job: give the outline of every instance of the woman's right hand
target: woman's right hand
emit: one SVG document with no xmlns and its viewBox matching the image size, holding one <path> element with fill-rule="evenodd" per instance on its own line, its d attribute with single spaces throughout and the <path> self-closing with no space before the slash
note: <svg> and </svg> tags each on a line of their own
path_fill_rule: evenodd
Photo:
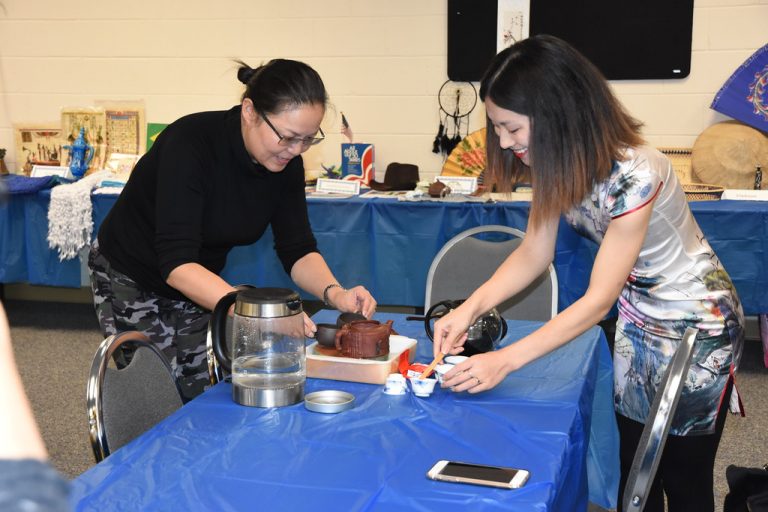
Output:
<svg viewBox="0 0 768 512">
<path fill-rule="evenodd" d="M 453 355 L 458 354 L 464 350 L 463 346 L 467 338 L 467 332 L 473 320 L 469 311 L 464 306 L 459 306 L 435 322 L 433 331 L 433 350 L 435 358 L 440 354 L 449 354 Z"/>
</svg>

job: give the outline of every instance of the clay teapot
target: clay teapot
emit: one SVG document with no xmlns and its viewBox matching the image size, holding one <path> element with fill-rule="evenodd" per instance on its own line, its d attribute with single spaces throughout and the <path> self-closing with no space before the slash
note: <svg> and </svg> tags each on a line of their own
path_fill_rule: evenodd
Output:
<svg viewBox="0 0 768 512">
<path fill-rule="evenodd" d="M 389 354 L 389 336 L 393 333 L 392 326 L 393 321 L 390 320 L 383 324 L 375 320 L 359 320 L 342 325 L 336 334 L 335 343 L 336 348 L 342 356 L 359 359 L 385 356 Z"/>
</svg>

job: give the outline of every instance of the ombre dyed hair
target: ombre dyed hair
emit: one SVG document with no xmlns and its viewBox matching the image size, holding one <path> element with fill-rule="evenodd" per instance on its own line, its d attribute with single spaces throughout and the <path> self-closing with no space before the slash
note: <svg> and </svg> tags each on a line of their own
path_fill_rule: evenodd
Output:
<svg viewBox="0 0 768 512">
<path fill-rule="evenodd" d="M 561 214 L 582 201 L 595 185 L 608 177 L 614 161 L 619 160 L 625 147 L 643 145 L 640 133 L 642 123 L 630 116 L 612 92 L 605 78 L 593 64 L 565 41 L 546 35 L 538 35 L 523 40 L 500 52 L 492 61 L 481 82 L 480 96 L 483 101 L 489 99 L 499 107 L 529 117 L 531 126 L 529 145 L 530 169 L 510 151 L 501 149 L 491 121 L 487 119 L 487 154 L 486 184 L 500 191 L 511 191 L 515 184 L 529 180 L 534 190 L 530 218 L 534 225 L 551 216 Z"/>
</svg>

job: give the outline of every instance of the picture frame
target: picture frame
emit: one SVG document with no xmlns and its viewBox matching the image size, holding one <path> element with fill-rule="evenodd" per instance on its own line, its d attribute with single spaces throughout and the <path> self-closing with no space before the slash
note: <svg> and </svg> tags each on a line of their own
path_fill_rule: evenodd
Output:
<svg viewBox="0 0 768 512">
<path fill-rule="evenodd" d="M 70 168 L 66 166 L 51 166 L 34 164 L 29 177 L 41 177 L 56 176 L 74 181 L 75 177 L 72 174 Z"/>
<path fill-rule="evenodd" d="M 466 194 L 468 195 L 474 193 L 477 189 L 477 177 L 459 176 L 450 176 L 440 175 L 435 177 L 435 181 L 439 181 L 451 188 L 451 193 L 456 194 Z"/>
<path fill-rule="evenodd" d="M 145 111 L 143 101 L 128 101 L 100 100 L 95 103 L 98 108 L 104 111 L 106 131 L 106 153 L 108 159 L 112 153 L 142 155 L 146 150 L 146 133 Z"/>
<path fill-rule="evenodd" d="M 106 117 L 103 109 L 95 107 L 66 107 L 61 109 L 61 123 L 62 135 L 65 140 L 65 145 L 71 145 L 77 138 L 81 129 L 85 129 L 84 135 L 87 144 L 93 146 L 94 152 L 88 171 L 102 168 L 106 159 Z"/>
<path fill-rule="evenodd" d="M 112 172 L 117 180 L 122 181 L 127 181 L 135 165 L 141 156 L 137 154 L 111 153 L 109 156 L 104 168 Z"/>
<path fill-rule="evenodd" d="M 66 144 L 62 129 L 58 123 L 42 123 L 38 124 L 13 124 L 15 144 L 15 159 L 17 166 L 16 172 L 29 176 L 35 165 L 56 166 L 66 165 L 67 153 L 62 147 Z"/>
</svg>

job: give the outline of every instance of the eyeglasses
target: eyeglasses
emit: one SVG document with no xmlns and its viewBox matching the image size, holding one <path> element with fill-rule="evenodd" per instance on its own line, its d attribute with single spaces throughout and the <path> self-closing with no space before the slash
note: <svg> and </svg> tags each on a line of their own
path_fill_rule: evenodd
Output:
<svg viewBox="0 0 768 512">
<path fill-rule="evenodd" d="M 290 147 L 300 144 L 303 149 L 319 143 L 324 140 L 324 134 L 321 128 L 319 126 L 318 129 L 321 137 L 308 137 L 304 138 L 300 137 L 285 137 L 280 134 L 275 127 L 269 120 L 263 112 L 259 112 L 259 114 L 266 123 L 278 137 L 278 144 L 283 146 Z"/>
</svg>

